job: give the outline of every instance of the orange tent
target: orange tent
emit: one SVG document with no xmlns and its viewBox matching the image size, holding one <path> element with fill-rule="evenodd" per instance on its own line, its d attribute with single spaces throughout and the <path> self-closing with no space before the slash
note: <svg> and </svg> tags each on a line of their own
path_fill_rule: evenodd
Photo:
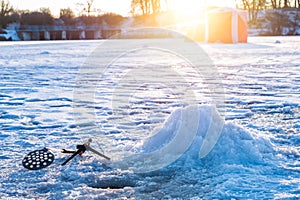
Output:
<svg viewBox="0 0 300 200">
<path fill-rule="evenodd" d="M 247 16 L 248 16 L 246 11 L 229 8 L 217 8 L 212 10 L 207 13 L 206 23 L 206 32 L 205 36 L 206 42 L 212 42 L 210 43 L 217 42 L 228 43 L 247 42 L 248 33 L 247 28 Z"/>
</svg>

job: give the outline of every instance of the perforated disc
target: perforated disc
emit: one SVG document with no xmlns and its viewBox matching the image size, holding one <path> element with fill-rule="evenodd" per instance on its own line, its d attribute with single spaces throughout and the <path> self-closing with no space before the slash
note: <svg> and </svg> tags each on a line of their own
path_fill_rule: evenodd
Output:
<svg viewBox="0 0 300 200">
<path fill-rule="evenodd" d="M 54 160 L 54 154 L 53 154 L 46 148 L 45 148 L 41 150 L 36 150 L 31 152 L 25 156 L 22 162 L 23 166 L 27 169 L 32 170 L 37 170 L 45 168 L 52 164 L 52 163 Z"/>
</svg>

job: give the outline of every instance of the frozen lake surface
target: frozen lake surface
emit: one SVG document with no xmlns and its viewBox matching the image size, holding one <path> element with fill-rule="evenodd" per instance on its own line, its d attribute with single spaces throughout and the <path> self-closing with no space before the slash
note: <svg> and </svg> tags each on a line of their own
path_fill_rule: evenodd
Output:
<svg viewBox="0 0 300 200">
<path fill-rule="evenodd" d="M 7 199 L 254 199 L 300 199 L 300 111 L 299 107 L 300 87 L 300 37 L 250 37 L 248 44 L 200 44 L 199 49 L 203 49 L 214 64 L 221 81 L 213 85 L 223 89 L 224 100 L 221 111 L 225 121 L 220 137 L 210 153 L 202 159 L 198 157 L 199 146 L 202 144 L 201 131 L 208 128 L 215 120 L 210 121 L 217 111 L 213 110 L 211 93 L 204 79 L 200 79 L 188 65 L 186 60 L 167 51 L 150 48 L 161 43 L 176 46 L 172 40 L 138 40 L 142 48 L 129 52 L 123 40 L 113 41 L 114 48 L 100 49 L 101 56 L 94 58 L 95 54 L 104 41 L 5 42 L 0 44 L 0 180 L 0 199 Z M 148 151 L 161 148 L 171 137 L 167 135 L 177 131 L 179 122 L 185 121 L 175 113 L 182 112 L 192 113 L 195 109 L 190 104 L 199 104 L 200 127 L 195 140 L 189 149 L 174 162 L 167 166 L 153 172 L 137 173 L 129 169 L 118 169 L 114 163 L 123 159 L 125 154 L 133 154 L 141 150 Z M 29 151 L 49 147 L 56 156 L 54 163 L 47 168 L 39 171 L 29 171 L 23 168 L 22 159 Z M 91 145 L 112 157 L 113 161 L 109 163 L 89 152 L 75 158 L 65 166 L 59 166 L 67 157 L 58 151 L 63 148 L 73 149 L 90 137 L 94 139 Z M 109 67 L 94 70 L 95 66 L 105 65 L 107 61 L 111 61 Z M 192 116 L 185 124 L 191 123 L 196 120 Z M 143 143 L 145 138 L 154 138 L 147 143 Z M 158 131 L 163 137 L 153 135 Z M 115 58 L 119 53 L 123 55 Z"/>
</svg>

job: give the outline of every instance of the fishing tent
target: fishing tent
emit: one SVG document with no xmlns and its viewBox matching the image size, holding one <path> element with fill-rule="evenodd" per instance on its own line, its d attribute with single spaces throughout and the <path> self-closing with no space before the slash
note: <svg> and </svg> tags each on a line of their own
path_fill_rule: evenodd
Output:
<svg viewBox="0 0 300 200">
<path fill-rule="evenodd" d="M 230 43 L 247 42 L 248 33 L 247 28 L 247 12 L 242 10 L 235 9 L 229 8 L 217 8 L 212 10 L 207 13 L 206 22 L 206 31 L 205 36 L 206 42 L 211 42 L 211 43 L 215 42 Z"/>
</svg>

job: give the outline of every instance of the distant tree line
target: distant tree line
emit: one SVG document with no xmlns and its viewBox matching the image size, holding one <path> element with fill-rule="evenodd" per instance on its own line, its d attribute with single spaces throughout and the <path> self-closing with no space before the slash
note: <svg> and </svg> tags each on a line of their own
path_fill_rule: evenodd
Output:
<svg viewBox="0 0 300 200">
<path fill-rule="evenodd" d="M 278 9 L 283 8 L 300 8 L 300 0 L 235 0 L 237 7 L 248 11 L 251 12 L 254 10 Z M 163 3 L 167 10 L 168 9 L 168 5 L 172 3 L 172 0 L 131 0 L 131 14 L 134 15 L 150 15 L 159 13 L 162 11 L 161 6 Z"/>
<path fill-rule="evenodd" d="M 246 10 L 250 8 L 255 9 L 271 9 L 290 8 L 300 8 L 300 0 L 236 0 L 237 3 L 240 7 L 242 4 L 242 8 Z"/>
<path fill-rule="evenodd" d="M 0 27 L 6 27 L 8 23 L 16 22 L 22 25 L 53 25 L 58 22 L 52 15 L 48 8 L 42 8 L 38 11 L 16 10 L 10 5 L 9 0 L 0 0 Z M 89 25 L 102 24 L 114 26 L 121 24 L 125 17 L 111 13 L 92 15 L 92 6 L 95 0 L 86 0 L 85 3 L 77 5 L 82 8 L 82 12 L 77 17 L 70 8 L 61 9 L 59 18 L 63 23 L 65 25 L 77 25 L 75 24 Z M 250 23 L 255 24 L 260 10 L 294 8 L 300 9 L 300 0 L 235 0 L 237 7 L 248 11 L 249 15 Z M 168 10 L 168 4 L 172 4 L 172 0 L 131 0 L 131 14 L 137 19 L 144 22 L 150 19 L 152 25 L 155 25 L 155 15 Z M 276 18 L 281 18 L 277 16 L 273 16 Z"/>
<path fill-rule="evenodd" d="M 124 18 L 120 15 L 112 13 L 108 13 L 95 15 L 91 15 L 91 7 L 94 0 L 87 0 L 86 6 L 80 5 L 84 7 L 83 8 L 81 13 L 79 16 L 75 16 L 75 14 L 72 9 L 68 8 L 60 9 L 60 14 L 59 18 L 54 18 L 49 8 L 41 8 L 37 11 L 21 10 L 15 10 L 8 0 L 0 0 L 0 28 L 6 28 L 9 23 L 20 23 L 21 26 L 36 25 L 42 26 L 57 25 L 102 25 L 104 24 L 110 26 L 115 26 L 119 25 L 123 22 Z"/>
<path fill-rule="evenodd" d="M 272 10 L 291 8 L 295 8 L 300 9 L 300 0 L 236 0 L 237 4 L 237 7 L 248 11 L 250 23 L 256 23 L 259 11 L 262 10 L 267 10 L 274 9 Z"/>
</svg>

